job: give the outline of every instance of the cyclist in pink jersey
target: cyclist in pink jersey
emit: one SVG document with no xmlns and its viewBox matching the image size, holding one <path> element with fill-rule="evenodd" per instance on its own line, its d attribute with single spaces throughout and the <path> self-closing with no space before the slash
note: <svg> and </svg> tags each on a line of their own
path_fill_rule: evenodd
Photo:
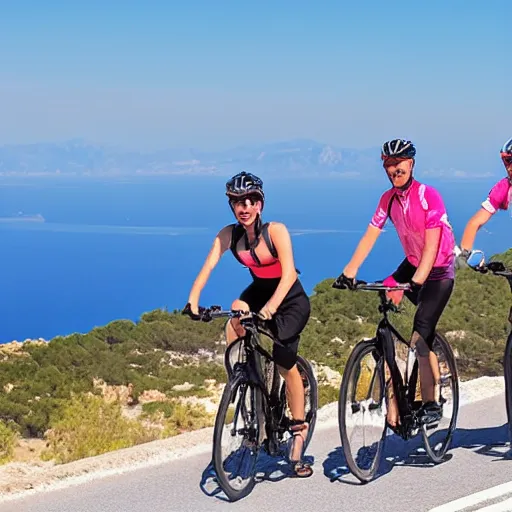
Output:
<svg viewBox="0 0 512 512">
<path fill-rule="evenodd" d="M 358 270 L 372 249 L 388 217 L 393 222 L 405 253 L 405 258 L 393 274 L 384 280 L 384 284 L 392 286 L 398 283 L 409 283 L 412 290 L 405 295 L 417 306 L 410 345 L 415 346 L 419 364 L 421 390 L 423 402 L 420 417 L 425 424 L 438 421 L 442 413 L 441 405 L 435 400 L 435 384 L 440 378 L 436 354 L 431 350 L 438 321 L 451 295 L 454 284 L 454 236 L 441 195 L 432 187 L 418 182 L 413 178 L 416 150 L 411 141 L 396 139 L 383 144 L 381 158 L 392 187 L 383 194 L 365 234 L 360 241 L 350 261 L 346 266 L 337 281 L 352 287 Z M 398 419 L 398 410 L 392 387 L 387 385 L 388 401 L 387 423 L 392 427 L 396 426 Z M 404 293 L 395 291 L 387 294 L 398 305 Z"/>
<path fill-rule="evenodd" d="M 285 224 L 273 222 L 263 224 L 261 218 L 264 202 L 263 184 L 260 178 L 242 171 L 226 183 L 226 194 L 237 222 L 224 227 L 217 235 L 204 264 L 191 289 L 188 302 L 183 311 L 195 320 L 201 319 L 199 304 L 200 294 L 213 270 L 224 253 L 229 249 L 240 263 L 249 269 L 253 281 L 232 304 L 232 309 L 258 312 L 259 317 L 266 321 L 267 326 L 274 336 L 283 346 L 273 344 L 273 357 L 281 375 L 285 380 L 291 413 L 294 419 L 291 429 L 293 440 L 290 456 L 296 476 L 309 477 L 313 472 L 309 464 L 303 461 L 303 447 L 307 434 L 308 424 L 304 420 L 304 391 L 302 379 L 296 364 L 300 335 L 310 317 L 310 301 L 302 286 L 295 267 L 291 239 Z M 238 319 L 231 319 L 226 326 L 226 338 L 228 344 L 245 335 L 245 330 Z"/>
<path fill-rule="evenodd" d="M 512 137 L 502 147 L 500 153 L 501 158 L 507 172 L 507 176 L 496 183 L 490 191 L 486 200 L 482 203 L 480 208 L 467 223 L 460 244 L 460 257 L 466 260 L 470 255 L 478 230 L 489 221 L 494 214 L 499 210 L 508 210 L 511 203 L 512 193 Z"/>
</svg>

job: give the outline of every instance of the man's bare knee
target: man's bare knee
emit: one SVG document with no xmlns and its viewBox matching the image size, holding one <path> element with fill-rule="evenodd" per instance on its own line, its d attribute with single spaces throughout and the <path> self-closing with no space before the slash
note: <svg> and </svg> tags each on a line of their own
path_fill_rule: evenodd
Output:
<svg viewBox="0 0 512 512">
<path fill-rule="evenodd" d="M 430 349 L 428 345 L 422 336 L 414 330 L 411 340 L 411 346 L 416 349 L 416 351 L 419 357 L 429 357 L 430 353 Z"/>
</svg>

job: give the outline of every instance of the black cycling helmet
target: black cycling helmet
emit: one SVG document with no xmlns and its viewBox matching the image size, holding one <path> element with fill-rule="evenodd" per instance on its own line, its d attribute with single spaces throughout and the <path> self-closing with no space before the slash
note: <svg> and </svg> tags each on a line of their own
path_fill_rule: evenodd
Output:
<svg viewBox="0 0 512 512">
<path fill-rule="evenodd" d="M 509 139 L 509 140 L 505 142 L 501 149 L 501 152 L 500 152 L 502 156 L 512 156 L 512 138 Z"/>
<path fill-rule="evenodd" d="M 396 139 L 389 141 L 385 142 L 382 146 L 381 155 L 382 160 L 390 157 L 401 158 L 410 158 L 414 159 L 416 154 L 416 150 L 414 144 L 410 141 L 402 139 Z"/>
<path fill-rule="evenodd" d="M 262 180 L 253 174 L 242 171 L 231 178 L 226 184 L 226 195 L 230 198 L 238 198 L 250 195 L 258 195 L 263 203 L 265 199 L 263 189 L 263 184 Z"/>
</svg>

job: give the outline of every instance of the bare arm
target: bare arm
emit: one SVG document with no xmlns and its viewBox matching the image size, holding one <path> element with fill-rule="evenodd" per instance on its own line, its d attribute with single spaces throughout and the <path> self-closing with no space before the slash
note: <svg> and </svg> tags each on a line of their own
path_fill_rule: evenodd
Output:
<svg viewBox="0 0 512 512">
<path fill-rule="evenodd" d="M 269 226 L 269 233 L 278 255 L 279 260 L 282 268 L 282 273 L 280 281 L 274 293 L 267 303 L 267 306 L 273 314 L 281 304 L 297 278 L 297 273 L 295 268 L 291 238 L 285 225 L 281 223 L 271 223 Z"/>
<path fill-rule="evenodd" d="M 481 227 L 489 221 L 492 216 L 492 214 L 483 208 L 479 209 L 468 222 L 465 228 L 460 245 L 461 249 L 471 251 L 478 231 Z"/>
<path fill-rule="evenodd" d="M 433 267 L 437 254 L 441 236 L 441 227 L 435 227 L 437 228 L 426 229 L 425 234 L 425 242 L 424 247 L 419 265 L 412 279 L 414 282 L 421 285 L 425 282 Z"/>
<path fill-rule="evenodd" d="M 382 230 L 372 225 L 369 225 L 365 233 L 361 239 L 349 263 L 344 267 L 343 274 L 349 278 L 355 278 L 359 268 L 365 260 L 372 249 Z"/>
<path fill-rule="evenodd" d="M 208 254 L 201 270 L 195 280 L 189 295 L 188 301 L 191 305 L 191 309 L 194 314 L 198 314 L 198 306 L 201 292 L 206 284 L 212 271 L 218 263 L 221 257 L 224 253 L 230 247 L 232 230 L 231 226 L 225 226 L 217 235 Z"/>
</svg>

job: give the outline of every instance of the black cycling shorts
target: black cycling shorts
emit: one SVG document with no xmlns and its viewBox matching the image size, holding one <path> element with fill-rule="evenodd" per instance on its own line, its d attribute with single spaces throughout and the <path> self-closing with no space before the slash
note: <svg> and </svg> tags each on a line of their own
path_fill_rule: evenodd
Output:
<svg viewBox="0 0 512 512">
<path fill-rule="evenodd" d="M 413 330 L 420 334 L 431 350 L 434 341 L 437 324 L 448 302 L 454 287 L 454 279 L 438 279 L 440 280 L 427 279 L 423 286 L 419 291 L 413 292 L 404 292 L 407 297 L 417 308 L 414 318 L 413 326 Z M 417 269 L 406 258 L 393 274 L 394 279 L 399 283 L 409 283 Z"/>
<path fill-rule="evenodd" d="M 273 343 L 273 357 L 276 364 L 288 370 L 296 364 L 300 335 L 309 320 L 310 312 L 310 301 L 299 280 L 297 279 L 272 318 L 266 325 L 277 340 L 285 346 Z M 274 293 L 280 279 L 256 279 L 240 294 L 240 300 L 247 303 L 251 311 L 256 312 L 260 311 Z"/>
</svg>

